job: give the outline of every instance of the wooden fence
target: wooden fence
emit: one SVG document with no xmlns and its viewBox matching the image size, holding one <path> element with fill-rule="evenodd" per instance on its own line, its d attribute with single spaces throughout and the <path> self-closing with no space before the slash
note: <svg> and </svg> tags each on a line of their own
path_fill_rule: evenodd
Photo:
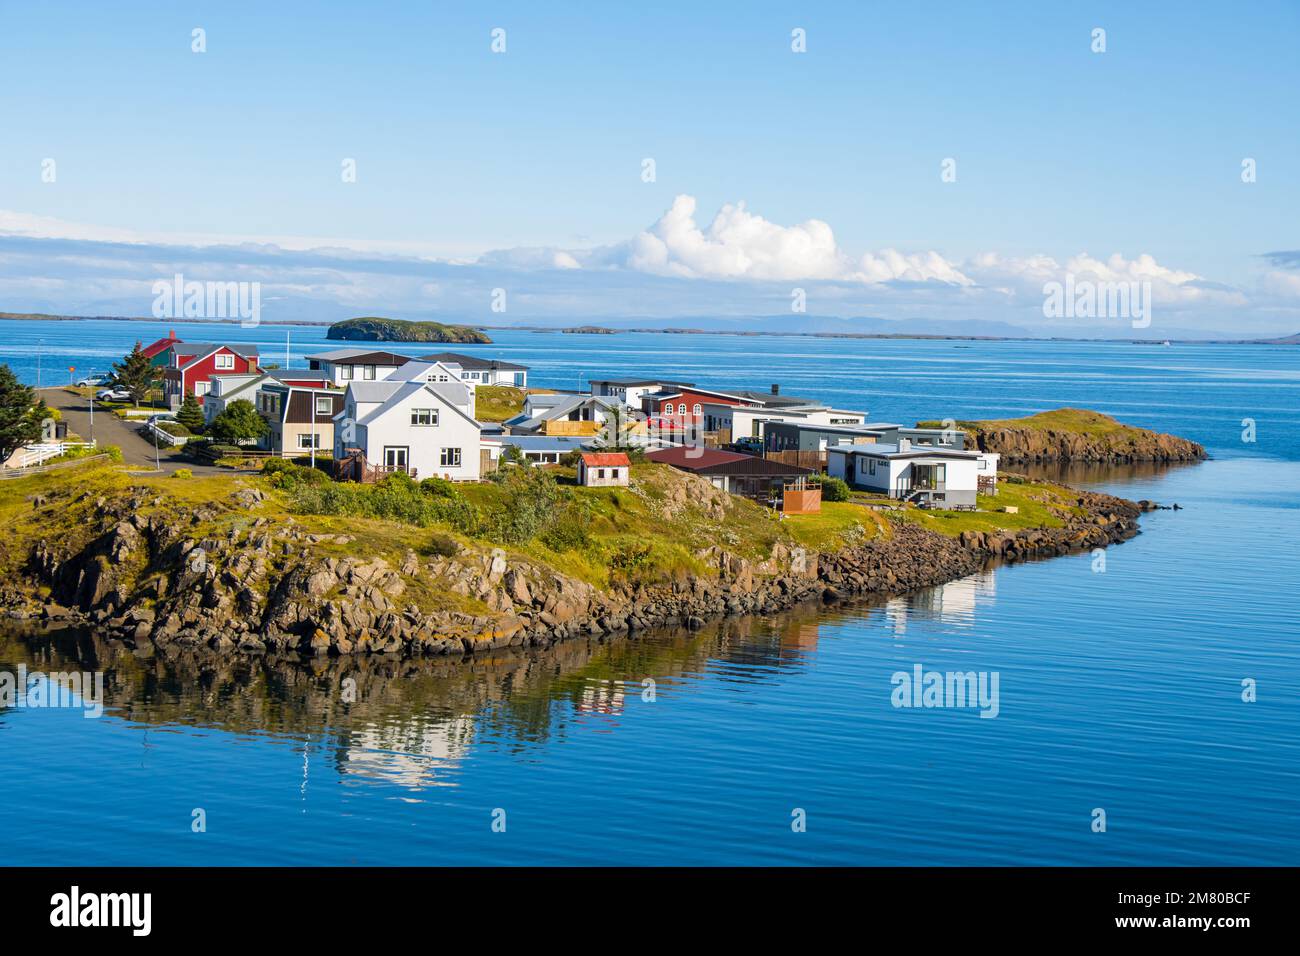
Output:
<svg viewBox="0 0 1300 956">
<path fill-rule="evenodd" d="M 827 464 L 827 457 L 824 452 L 809 450 L 805 451 L 799 450 L 771 451 L 764 451 L 764 458 L 785 464 L 808 468 L 818 471 L 824 471 Z"/>
</svg>

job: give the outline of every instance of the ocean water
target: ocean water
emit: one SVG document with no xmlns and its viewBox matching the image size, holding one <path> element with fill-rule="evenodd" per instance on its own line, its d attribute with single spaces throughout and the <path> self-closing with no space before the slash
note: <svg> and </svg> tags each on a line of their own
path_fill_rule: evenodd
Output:
<svg viewBox="0 0 1300 956">
<path fill-rule="evenodd" d="M 77 709 L 0 708 L 0 749 L 7 773 L 0 795 L 0 849 L 15 864 L 1068 864 L 1296 864 L 1300 854 L 1300 636 L 1295 615 L 1300 527 L 1300 448 L 1291 425 L 1300 413 L 1300 353 L 1282 348 L 1025 342 L 975 343 L 672 335 L 580 336 L 510 332 L 475 350 L 531 365 L 534 384 L 573 388 L 592 376 L 672 371 L 675 377 L 808 394 L 885 419 L 1011 415 L 1062 405 L 1084 406 L 1204 442 L 1215 460 L 1191 466 L 1075 472 L 1074 482 L 1182 506 L 1145 515 L 1142 535 L 1104 552 L 1006 566 L 907 597 L 716 624 L 696 634 L 665 632 L 634 641 L 576 642 L 544 652 L 503 654 L 469 663 L 348 661 L 314 665 L 189 661 L 167 666 L 107 648 L 91 635 L 0 635 L 0 673 L 97 668 L 106 675 L 105 715 L 86 720 Z M 42 338 L 42 368 L 105 364 L 135 340 L 156 338 L 166 325 L 4 322 L 0 358 L 34 383 L 36 337 Z M 978 708 L 895 708 L 894 674 L 923 670 L 998 674 L 997 717 L 983 719 Z M 285 328 L 191 330 L 182 335 L 255 341 L 282 354 Z M 292 329 L 291 360 L 324 345 L 322 330 Z"/>
</svg>

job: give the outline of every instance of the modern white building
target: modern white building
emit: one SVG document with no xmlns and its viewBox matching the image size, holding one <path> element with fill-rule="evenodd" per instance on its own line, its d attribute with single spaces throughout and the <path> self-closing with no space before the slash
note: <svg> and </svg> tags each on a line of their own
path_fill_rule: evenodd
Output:
<svg viewBox="0 0 1300 956">
<path fill-rule="evenodd" d="M 335 417 L 334 453 L 336 460 L 354 459 L 359 452 L 365 467 L 383 472 L 403 471 L 418 479 L 438 476 L 458 481 L 477 480 L 481 475 L 480 426 L 473 416 L 474 390 L 459 381 L 428 381 L 420 377 L 410 381 L 350 382 L 345 394 L 342 411 Z M 424 365 L 424 375 L 431 366 Z"/>
<path fill-rule="evenodd" d="M 841 444 L 827 446 L 827 474 L 845 480 L 849 485 L 905 501 L 914 501 L 925 506 L 941 508 L 975 508 L 977 493 L 995 494 L 999 454 L 937 446 L 921 447 L 902 437 L 896 444 Z"/>
</svg>

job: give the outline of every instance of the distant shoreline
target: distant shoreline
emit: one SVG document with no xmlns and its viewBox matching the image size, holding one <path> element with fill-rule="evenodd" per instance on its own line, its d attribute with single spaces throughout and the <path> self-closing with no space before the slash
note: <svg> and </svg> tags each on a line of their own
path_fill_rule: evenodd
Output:
<svg viewBox="0 0 1300 956">
<path fill-rule="evenodd" d="M 728 329 L 715 330 L 672 327 L 639 327 L 619 328 L 596 326 L 574 327 L 468 324 L 469 328 L 491 331 L 513 331 L 575 335 L 643 334 L 722 335 L 745 337 L 795 337 L 862 340 L 903 340 L 979 342 L 1129 343 L 1143 345 L 1159 345 L 1164 341 L 1181 345 L 1300 345 L 1300 335 L 1247 339 L 1144 339 L 1125 337 L 1086 338 L 1074 336 L 1007 336 L 906 333 L 805 332 Z M 19 321 L 97 321 L 165 323 L 180 325 L 189 324 L 242 324 L 242 319 L 168 318 L 117 316 L 83 316 L 0 312 L 0 320 Z M 327 328 L 338 323 L 331 320 L 262 320 L 261 326 L 306 326 Z"/>
</svg>

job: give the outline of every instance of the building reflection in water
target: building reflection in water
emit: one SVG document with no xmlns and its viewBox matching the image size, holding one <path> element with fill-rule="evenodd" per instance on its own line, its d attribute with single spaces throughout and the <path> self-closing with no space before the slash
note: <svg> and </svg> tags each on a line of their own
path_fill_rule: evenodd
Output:
<svg viewBox="0 0 1300 956">
<path fill-rule="evenodd" d="M 939 620 L 945 624 L 961 627 L 974 626 L 979 606 L 991 604 L 996 596 L 996 576 L 992 568 L 967 577 L 908 595 L 888 599 L 884 605 L 887 624 L 894 634 L 900 636 L 905 634 L 909 617 L 915 614 L 926 620 Z"/>
<path fill-rule="evenodd" d="M 147 730 L 212 728 L 241 737 L 265 736 L 302 746 L 301 788 L 306 802 L 316 753 L 324 752 L 333 771 L 345 779 L 380 782 L 410 792 L 455 785 L 471 751 L 487 747 L 531 759 L 542 745 L 577 729 L 616 732 L 652 680 L 657 696 L 691 693 L 707 681 L 723 684 L 733 693 L 745 693 L 788 681 L 816 659 L 823 626 L 836 634 L 841 623 L 874 616 L 882 601 L 871 599 L 830 607 L 808 606 L 768 617 L 740 617 L 715 620 L 699 631 L 669 630 L 640 634 L 634 639 L 569 641 L 546 650 L 505 650 L 470 660 L 403 660 L 385 657 L 309 661 L 274 656 L 221 659 L 177 648 L 143 656 L 85 630 L 20 634 L 0 630 L 0 659 L 47 670 L 94 669 L 105 672 L 105 718 Z M 968 627 L 996 591 L 992 571 L 906 597 L 883 601 L 885 621 L 895 634 L 904 633 L 911 614 Z"/>
</svg>

